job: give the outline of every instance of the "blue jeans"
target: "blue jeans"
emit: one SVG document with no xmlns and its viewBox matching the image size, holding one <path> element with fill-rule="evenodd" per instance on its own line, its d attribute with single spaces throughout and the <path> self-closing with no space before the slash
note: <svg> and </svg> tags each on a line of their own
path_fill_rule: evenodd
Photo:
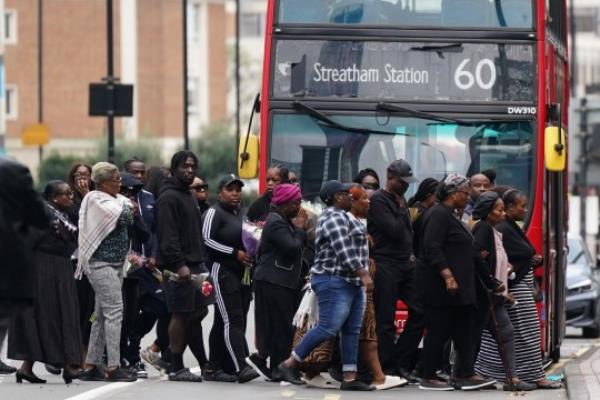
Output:
<svg viewBox="0 0 600 400">
<path fill-rule="evenodd" d="M 328 275 L 313 275 L 311 279 L 311 285 L 318 299 L 319 311 L 318 324 L 307 333 L 297 347 L 293 350 L 292 355 L 297 361 L 301 361 L 309 355 L 314 349 L 327 340 L 335 337 L 337 333 L 341 331 L 341 352 L 343 371 L 348 372 L 357 371 L 357 364 L 359 337 L 366 301 L 365 292 L 363 286 L 354 286 L 338 276 Z"/>
</svg>

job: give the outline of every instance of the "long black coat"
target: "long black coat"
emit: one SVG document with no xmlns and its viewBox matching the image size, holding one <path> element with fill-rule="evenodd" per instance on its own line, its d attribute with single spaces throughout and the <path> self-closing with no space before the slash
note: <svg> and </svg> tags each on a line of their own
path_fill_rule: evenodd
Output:
<svg viewBox="0 0 600 400">
<path fill-rule="evenodd" d="M 452 209 L 444 204 L 439 204 L 432 207 L 424 217 L 422 228 L 421 248 L 422 260 L 419 266 L 419 283 L 423 291 L 423 304 L 440 307 L 476 304 L 476 285 L 475 254 L 473 236 L 466 226 L 461 222 Z M 459 287 L 458 294 L 449 294 L 440 273 L 443 268 L 450 268 Z"/>
<path fill-rule="evenodd" d="M 49 219 L 43 202 L 33 187 L 33 180 L 27 167 L 15 161 L 0 157 L 0 301 L 0 312 L 14 306 L 27 305 L 32 304 L 34 289 L 32 276 L 33 270 L 31 255 L 33 245 L 30 235 L 32 228 L 45 229 L 49 224 Z"/>
</svg>

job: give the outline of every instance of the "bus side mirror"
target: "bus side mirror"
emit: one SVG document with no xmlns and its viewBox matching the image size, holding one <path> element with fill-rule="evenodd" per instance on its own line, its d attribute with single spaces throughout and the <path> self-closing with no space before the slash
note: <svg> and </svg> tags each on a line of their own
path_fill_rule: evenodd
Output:
<svg viewBox="0 0 600 400">
<path fill-rule="evenodd" d="M 567 150 L 566 145 L 566 135 L 564 129 L 554 126 L 545 128 L 544 141 L 544 149 L 545 165 L 547 170 L 555 172 L 560 172 L 565 171 Z"/>
<path fill-rule="evenodd" d="M 240 145 L 238 153 L 238 175 L 243 179 L 255 179 L 258 175 L 259 149 L 259 139 L 257 135 L 249 135 L 246 139 L 246 141 L 240 141 Z"/>
</svg>

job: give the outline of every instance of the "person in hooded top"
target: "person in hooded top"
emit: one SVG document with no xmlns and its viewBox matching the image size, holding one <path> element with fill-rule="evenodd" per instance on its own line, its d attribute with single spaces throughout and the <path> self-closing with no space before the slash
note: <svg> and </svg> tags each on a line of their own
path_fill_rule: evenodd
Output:
<svg viewBox="0 0 600 400">
<path fill-rule="evenodd" d="M 188 188 L 197 174 L 198 159 L 192 151 L 179 151 L 172 156 L 170 168 L 171 176 L 165 179 L 157 203 L 157 240 L 158 244 L 157 261 L 159 268 L 177 274 L 177 279 L 166 279 L 163 285 L 167 308 L 171 315 L 168 331 L 170 352 L 169 381 L 202 382 L 201 376 L 191 373 L 189 369 L 184 367 L 183 354 L 188 345 L 200 365 L 203 369 L 207 361 L 204 347 L 202 331 L 202 321 L 208 312 L 207 306 L 213 302 L 212 298 L 203 295 L 192 280 L 192 274 L 198 275 L 207 273 L 205 248 L 202 244 L 202 229 L 200 213 L 196 200 Z"/>
</svg>

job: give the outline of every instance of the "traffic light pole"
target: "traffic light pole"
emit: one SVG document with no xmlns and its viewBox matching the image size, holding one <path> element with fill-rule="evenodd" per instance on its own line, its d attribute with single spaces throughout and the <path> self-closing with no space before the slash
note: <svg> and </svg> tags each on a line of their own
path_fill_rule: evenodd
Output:
<svg viewBox="0 0 600 400">
<path fill-rule="evenodd" d="M 579 111 L 580 115 L 579 122 L 580 152 L 579 160 L 580 168 L 579 174 L 580 200 L 580 236 L 585 239 L 586 237 L 586 208 L 587 186 L 587 173 L 589 165 L 587 148 L 588 134 L 588 117 L 587 98 L 583 97 L 580 101 L 580 106 Z"/>
<path fill-rule="evenodd" d="M 108 161 L 114 164 L 115 162 L 115 145 L 114 122 L 114 84 L 116 80 L 114 75 L 113 43 L 113 0 L 107 0 L 107 4 L 106 8 L 107 14 L 107 76 L 103 79 L 108 84 L 107 88 L 110 94 L 108 97 L 109 101 L 107 115 L 108 150 Z"/>
</svg>

